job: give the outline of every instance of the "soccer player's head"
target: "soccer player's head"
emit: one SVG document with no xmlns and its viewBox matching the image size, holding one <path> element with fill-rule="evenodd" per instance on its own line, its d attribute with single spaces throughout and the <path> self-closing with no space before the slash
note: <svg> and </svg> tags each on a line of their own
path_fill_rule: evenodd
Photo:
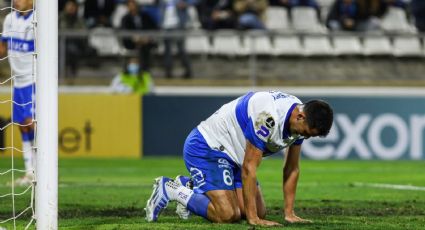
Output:
<svg viewBox="0 0 425 230">
<path fill-rule="evenodd" d="M 316 136 L 326 136 L 329 132 L 332 126 L 333 120 L 333 111 L 329 104 L 322 100 L 310 100 L 303 105 L 303 111 L 305 115 L 305 120 L 309 128 L 317 131 Z"/>
<path fill-rule="evenodd" d="M 320 100 L 312 100 L 302 104 L 298 105 L 298 110 L 293 113 L 292 122 L 290 125 L 291 133 L 294 134 L 298 134 L 302 136 L 306 139 L 313 136 L 326 136 L 329 132 L 331 128 L 333 120 L 333 113 L 332 109 L 329 104 L 324 101 Z"/>
<path fill-rule="evenodd" d="M 25 11 L 33 9 L 33 0 L 13 0 L 13 4 L 14 8 L 16 8 L 18 11 Z M 24 12 L 20 12 L 22 13 Z"/>
</svg>

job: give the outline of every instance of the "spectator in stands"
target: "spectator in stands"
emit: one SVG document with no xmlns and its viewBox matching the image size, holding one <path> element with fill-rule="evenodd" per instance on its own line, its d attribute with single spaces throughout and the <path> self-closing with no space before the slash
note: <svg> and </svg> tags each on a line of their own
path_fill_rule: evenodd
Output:
<svg viewBox="0 0 425 230">
<path fill-rule="evenodd" d="M 174 31 L 182 32 L 186 29 L 186 25 L 189 19 L 188 11 L 188 7 L 197 3 L 197 0 L 159 0 L 158 4 L 160 9 L 161 15 L 161 28 L 166 32 L 176 32 Z M 168 78 L 172 78 L 173 76 L 172 70 L 173 68 L 172 45 L 175 44 L 181 61 L 185 70 L 182 77 L 187 79 L 192 77 L 192 73 L 190 61 L 186 51 L 184 37 L 178 37 L 168 37 L 164 38 L 164 56 L 166 76 Z"/>
<path fill-rule="evenodd" d="M 148 72 L 142 70 L 139 65 L 140 61 L 136 58 L 129 58 L 125 63 L 124 67 L 121 73 L 115 76 L 112 81 L 110 87 L 113 92 L 122 93 L 135 93 L 143 95 L 144 94 L 150 93 L 153 91 L 154 85 L 152 78 Z"/>
<path fill-rule="evenodd" d="M 236 29 L 236 16 L 233 10 L 233 0 L 205 0 L 200 2 L 199 7 L 199 13 L 202 26 L 205 29 L 211 30 L 220 29 Z"/>
<path fill-rule="evenodd" d="M 78 61 L 84 52 L 85 48 L 86 48 L 87 40 L 83 38 L 68 38 L 66 41 L 65 52 L 66 50 L 66 70 L 67 74 L 66 75 L 71 77 L 71 79 L 75 78 L 78 68 Z M 85 24 L 82 18 L 78 18 L 78 3 L 74 0 L 67 0 L 64 6 L 64 10 L 60 13 L 59 18 L 59 29 L 65 29 L 72 30 L 85 29 Z"/>
<path fill-rule="evenodd" d="M 398 7 L 406 9 L 407 5 L 406 2 L 405 2 L 402 0 L 384 0 L 385 4 L 390 7 L 390 6 L 393 7 Z"/>
<path fill-rule="evenodd" d="M 87 26 L 90 28 L 101 26 L 106 27 L 110 27 L 111 25 L 111 17 L 113 12 L 115 8 L 115 0 L 86 0 L 84 4 L 84 17 L 86 20 Z"/>
<path fill-rule="evenodd" d="M 415 24 L 418 30 L 422 32 L 425 32 L 425 1 L 423 0 L 412 0 L 411 3 L 410 7 L 413 17 L 414 15 L 415 20 Z"/>
<path fill-rule="evenodd" d="M 264 25 L 265 16 L 265 12 L 268 6 L 268 0 L 234 0 L 234 10 L 238 16 L 238 20 L 237 27 L 239 29 L 265 29 L 265 23 Z"/>
<path fill-rule="evenodd" d="M 127 5 L 128 9 L 128 13 L 122 18 L 121 25 L 121 29 L 130 30 L 140 31 L 145 30 L 154 30 L 158 29 L 158 27 L 154 20 L 146 13 L 139 6 L 135 0 L 128 0 Z M 151 51 L 156 45 L 153 39 L 145 36 L 134 36 L 131 38 L 127 38 L 123 39 L 124 47 L 130 50 L 138 50 L 141 69 L 144 71 L 149 72 L 150 68 L 151 55 Z"/>
<path fill-rule="evenodd" d="M 289 9 L 291 5 L 290 2 L 291 4 L 291 0 L 269 0 L 269 5 L 274 6 L 280 6 L 285 7 Z"/>
<path fill-rule="evenodd" d="M 326 24 L 329 29 L 334 30 L 343 30 L 352 31 L 356 30 L 359 19 L 358 5 L 355 0 L 336 0 L 331 8 L 328 15 Z"/>
</svg>

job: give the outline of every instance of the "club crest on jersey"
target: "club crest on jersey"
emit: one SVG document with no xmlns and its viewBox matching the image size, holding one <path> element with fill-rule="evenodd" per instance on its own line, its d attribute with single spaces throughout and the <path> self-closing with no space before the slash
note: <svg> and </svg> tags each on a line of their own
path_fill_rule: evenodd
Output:
<svg viewBox="0 0 425 230">
<path fill-rule="evenodd" d="M 273 118 L 270 114 L 266 112 L 261 112 L 263 113 L 260 113 L 255 123 L 256 134 L 266 138 L 270 135 L 271 131 L 269 130 L 271 129 L 275 126 L 275 122 Z"/>
<path fill-rule="evenodd" d="M 271 117 L 270 117 L 266 119 L 266 126 L 269 128 L 273 128 L 275 124 L 275 122 L 273 118 Z"/>
</svg>

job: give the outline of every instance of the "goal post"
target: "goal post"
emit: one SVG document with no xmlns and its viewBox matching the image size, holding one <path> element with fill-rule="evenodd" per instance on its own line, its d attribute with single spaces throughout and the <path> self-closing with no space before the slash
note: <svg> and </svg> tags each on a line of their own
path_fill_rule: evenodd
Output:
<svg viewBox="0 0 425 230">
<path fill-rule="evenodd" d="M 35 198 L 35 207 L 36 229 L 54 230 L 58 229 L 58 126 L 58 1 L 44 0 L 35 0 L 36 18 L 36 75 L 36 143 L 37 147 L 36 156 L 36 175 Z"/>
</svg>

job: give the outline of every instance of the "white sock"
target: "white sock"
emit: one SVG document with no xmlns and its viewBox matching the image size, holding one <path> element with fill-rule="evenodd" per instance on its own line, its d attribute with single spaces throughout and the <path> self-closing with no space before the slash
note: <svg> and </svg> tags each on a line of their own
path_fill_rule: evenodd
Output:
<svg viewBox="0 0 425 230">
<path fill-rule="evenodd" d="M 193 192 L 191 189 L 184 187 L 186 186 L 181 186 L 175 182 L 173 181 L 168 181 L 165 185 L 166 190 L 168 197 L 169 195 L 170 200 L 175 200 L 184 205 L 185 206 L 187 206 L 187 204 L 194 193 Z"/>
<path fill-rule="evenodd" d="M 24 141 L 22 144 L 23 156 L 26 175 L 33 174 L 33 153 L 32 143 L 29 141 Z"/>
</svg>

